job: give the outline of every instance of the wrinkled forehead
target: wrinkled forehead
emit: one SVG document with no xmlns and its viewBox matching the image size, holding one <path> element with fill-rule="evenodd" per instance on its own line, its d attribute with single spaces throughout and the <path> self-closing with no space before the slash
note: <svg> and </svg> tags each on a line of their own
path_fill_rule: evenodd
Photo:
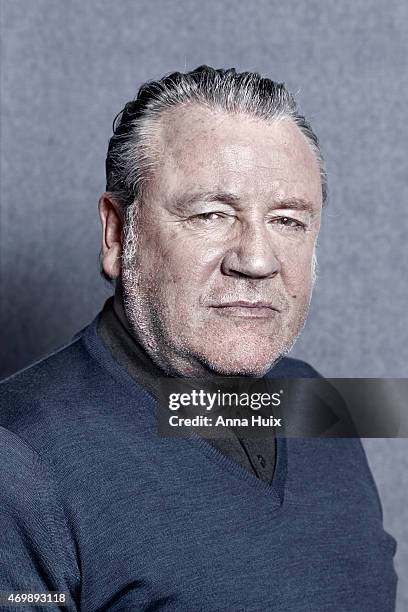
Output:
<svg viewBox="0 0 408 612">
<path fill-rule="evenodd" d="M 289 118 L 272 121 L 250 117 L 242 114 L 234 115 L 199 107 L 190 107 L 170 110 L 161 118 L 157 134 L 157 165 L 154 175 L 154 190 L 160 192 L 166 192 L 167 198 L 198 189 L 217 189 L 236 192 L 244 197 L 259 195 L 278 197 L 295 197 L 307 199 L 321 206 L 321 182 L 319 165 L 316 156 L 307 140 L 295 123 Z"/>
</svg>

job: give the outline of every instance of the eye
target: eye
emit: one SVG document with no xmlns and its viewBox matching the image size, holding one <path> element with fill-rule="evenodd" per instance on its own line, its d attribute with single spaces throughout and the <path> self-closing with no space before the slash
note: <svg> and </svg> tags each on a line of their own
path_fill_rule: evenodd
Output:
<svg viewBox="0 0 408 612">
<path fill-rule="evenodd" d="M 271 220 L 271 223 L 275 225 L 279 225 L 292 230 L 304 230 L 306 229 L 305 225 L 301 222 L 295 219 L 289 217 L 283 216 L 285 217 L 276 217 Z"/>
<path fill-rule="evenodd" d="M 220 213 L 210 211 L 212 212 L 201 213 L 197 215 L 194 216 L 195 219 L 198 219 L 208 221 L 212 221 L 222 217 L 223 215 Z"/>
</svg>

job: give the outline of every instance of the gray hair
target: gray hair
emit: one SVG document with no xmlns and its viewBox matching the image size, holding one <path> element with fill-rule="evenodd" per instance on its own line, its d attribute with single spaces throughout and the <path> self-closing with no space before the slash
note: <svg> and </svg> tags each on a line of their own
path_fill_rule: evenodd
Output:
<svg viewBox="0 0 408 612">
<path fill-rule="evenodd" d="M 158 116 L 174 107 L 194 104 L 229 113 L 243 113 L 249 116 L 270 121 L 288 117 L 292 119 L 304 135 L 315 154 L 320 168 L 323 205 L 327 199 L 327 177 L 318 139 L 307 120 L 300 113 L 294 97 L 286 88 L 283 83 L 278 83 L 252 72 L 237 73 L 235 69 L 216 69 L 204 65 L 186 73 L 175 72 L 164 77 L 157 81 L 150 81 L 141 86 L 135 99 L 127 103 L 113 121 L 113 135 L 110 140 L 106 160 L 106 190 L 120 206 L 125 218 L 125 242 L 129 245 L 135 241 L 134 215 L 136 203 L 142 200 L 144 188 L 158 160 L 152 149 Z"/>
</svg>

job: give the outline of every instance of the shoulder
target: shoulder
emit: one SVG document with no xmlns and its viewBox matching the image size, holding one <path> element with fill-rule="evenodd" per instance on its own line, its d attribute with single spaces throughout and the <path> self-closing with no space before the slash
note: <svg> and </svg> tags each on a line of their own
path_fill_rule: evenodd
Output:
<svg viewBox="0 0 408 612">
<path fill-rule="evenodd" d="M 287 357 L 283 357 L 277 362 L 267 374 L 267 377 L 274 378 L 322 378 L 321 374 L 306 362 L 301 360 Z"/>
<path fill-rule="evenodd" d="M 77 334 L 73 341 L 40 361 L 0 383 L 0 426 L 14 433 L 53 465 L 71 461 L 77 465 L 83 449 L 105 448 L 114 431 L 122 431 L 124 422 L 134 419 L 136 411 L 139 418 L 135 422 L 142 435 L 145 430 L 142 425 L 151 426 L 150 421 L 154 420 L 154 401 L 142 388 L 131 380 L 115 361 L 98 336 L 95 321 Z"/>
<path fill-rule="evenodd" d="M 24 399 L 38 400 L 55 397 L 59 399 L 66 397 L 72 397 L 72 393 L 79 389 L 80 383 L 84 380 L 95 375 L 95 363 L 85 348 L 80 335 L 70 343 L 37 362 L 11 376 L 0 383 L 0 400 L 3 404 L 14 399 L 18 401 Z"/>
<path fill-rule="evenodd" d="M 6 379 L 0 385 L 0 426 L 13 431 L 24 439 L 33 440 L 45 439 L 52 431 L 54 439 L 62 435 L 77 424 L 79 411 L 85 419 L 92 406 L 97 406 L 106 385 L 106 374 L 88 351 L 80 332 L 73 341 L 38 362 Z"/>
</svg>

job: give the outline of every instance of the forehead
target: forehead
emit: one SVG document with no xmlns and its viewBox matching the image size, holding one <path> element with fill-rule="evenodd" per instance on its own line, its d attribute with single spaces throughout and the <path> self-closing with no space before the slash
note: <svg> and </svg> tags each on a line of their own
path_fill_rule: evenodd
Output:
<svg viewBox="0 0 408 612">
<path fill-rule="evenodd" d="M 315 154 L 301 131 L 291 119 L 287 118 L 272 122 L 261 119 L 255 119 L 242 114 L 230 114 L 196 106 L 172 109 L 161 117 L 158 132 L 159 163 L 154 175 L 154 189 L 166 193 L 167 198 L 190 192 L 215 189 L 235 192 L 244 198 L 256 194 L 277 198 L 296 197 L 310 200 L 318 204 L 321 200 L 321 183 L 319 167 Z"/>
</svg>

